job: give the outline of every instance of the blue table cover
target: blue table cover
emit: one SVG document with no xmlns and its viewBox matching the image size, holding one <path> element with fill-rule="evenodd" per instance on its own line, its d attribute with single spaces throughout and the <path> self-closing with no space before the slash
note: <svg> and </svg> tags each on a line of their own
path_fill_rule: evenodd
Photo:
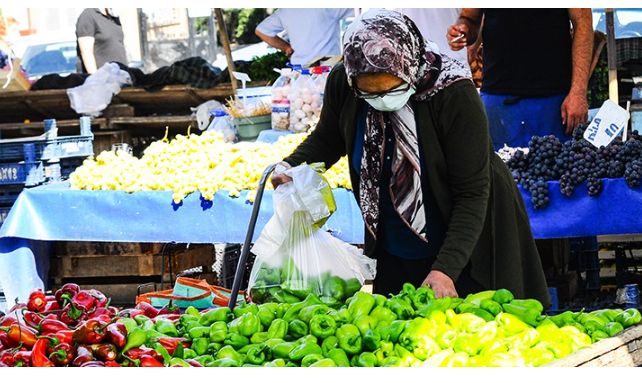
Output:
<svg viewBox="0 0 642 383">
<path fill-rule="evenodd" d="M 288 131 L 282 131 L 271 129 L 269 130 L 265 130 L 260 132 L 259 135 L 256 140 L 258 142 L 271 143 L 269 144 L 277 142 L 280 137 L 289 135 L 293 134 L 292 132 Z"/>
</svg>

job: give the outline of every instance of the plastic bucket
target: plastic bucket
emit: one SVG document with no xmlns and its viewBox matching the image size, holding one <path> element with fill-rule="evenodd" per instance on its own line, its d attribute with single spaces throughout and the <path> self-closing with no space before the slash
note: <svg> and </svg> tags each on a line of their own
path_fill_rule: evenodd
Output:
<svg viewBox="0 0 642 383">
<path fill-rule="evenodd" d="M 261 131 L 267 130 L 271 129 L 271 115 L 267 115 L 248 117 L 234 118 L 234 122 L 237 128 L 239 136 L 240 141 L 255 141 L 259 135 Z"/>
</svg>

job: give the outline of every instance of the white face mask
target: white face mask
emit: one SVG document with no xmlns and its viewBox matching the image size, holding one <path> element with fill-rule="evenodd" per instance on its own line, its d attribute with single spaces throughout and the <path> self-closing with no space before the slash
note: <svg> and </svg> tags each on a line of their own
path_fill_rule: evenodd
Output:
<svg viewBox="0 0 642 383">
<path fill-rule="evenodd" d="M 383 96 L 370 99 L 365 99 L 372 107 L 380 111 L 387 112 L 397 111 L 401 109 L 408 101 L 411 96 L 415 93 L 415 89 L 411 87 L 405 92 L 400 94 L 388 94 Z"/>
</svg>

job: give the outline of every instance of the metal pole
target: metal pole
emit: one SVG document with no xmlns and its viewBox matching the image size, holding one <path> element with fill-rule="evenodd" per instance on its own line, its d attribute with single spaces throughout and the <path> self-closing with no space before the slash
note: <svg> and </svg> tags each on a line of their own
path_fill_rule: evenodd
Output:
<svg viewBox="0 0 642 383">
<path fill-rule="evenodd" d="M 234 65 L 230 46 L 224 19 L 220 8 L 215 8 L 215 13 L 220 34 L 221 40 L 225 53 L 227 59 L 228 69 L 229 74 L 232 87 L 233 94 L 236 95 L 237 93 L 237 87 L 236 80 L 233 74 L 234 69 Z"/>
<path fill-rule="evenodd" d="M 617 63 L 616 46 L 614 24 L 614 19 L 613 8 L 606 8 L 606 24 L 607 46 L 607 53 L 609 73 L 609 99 L 617 104 L 619 101 L 617 74 Z"/>
<path fill-rule="evenodd" d="M 248 230 L 238 263 L 228 306 L 232 310 L 235 306 L 240 288 L 244 275 L 245 268 L 251 245 L 263 195 L 266 183 L 270 175 L 274 170 L 278 164 L 270 164 L 265 170 L 260 179 L 258 188 L 249 224 Z"/>
</svg>

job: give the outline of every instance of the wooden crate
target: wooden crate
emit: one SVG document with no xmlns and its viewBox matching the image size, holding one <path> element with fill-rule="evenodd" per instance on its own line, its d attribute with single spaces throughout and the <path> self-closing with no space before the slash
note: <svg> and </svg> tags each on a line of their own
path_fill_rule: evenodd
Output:
<svg viewBox="0 0 642 383">
<path fill-rule="evenodd" d="M 616 336 L 604 339 L 594 344 L 590 347 L 580 350 L 566 357 L 553 362 L 546 365 L 546 367 L 631 367 L 642 366 L 642 325 L 637 325 L 626 330 Z"/>
</svg>

